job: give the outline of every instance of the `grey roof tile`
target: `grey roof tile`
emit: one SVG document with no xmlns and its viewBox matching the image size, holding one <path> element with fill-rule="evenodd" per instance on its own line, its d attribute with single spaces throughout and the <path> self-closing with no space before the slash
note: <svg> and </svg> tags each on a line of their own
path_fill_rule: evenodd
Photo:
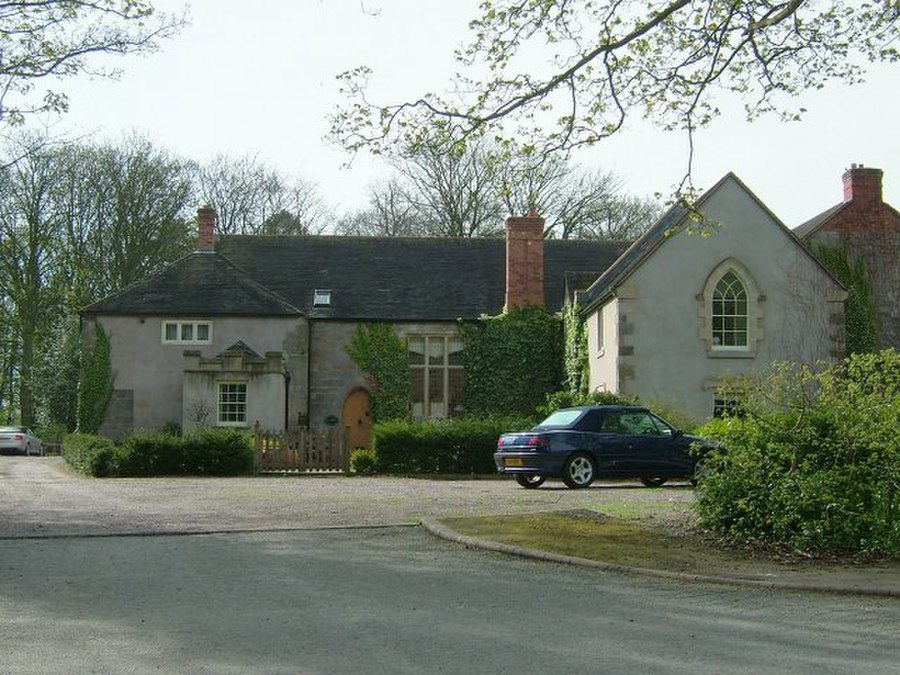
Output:
<svg viewBox="0 0 900 675">
<path fill-rule="evenodd" d="M 336 319 L 414 321 L 469 319 L 502 311 L 505 292 L 505 243 L 504 239 L 448 238 L 391 238 L 320 236 L 232 236 L 219 237 L 215 254 L 198 252 L 186 257 L 161 272 L 83 310 L 87 313 L 135 314 L 142 313 L 228 315 L 285 315 L 303 313 Z M 555 311 L 563 305 L 566 273 L 599 273 L 614 261 L 627 245 L 614 242 L 570 240 L 546 240 L 544 257 L 545 299 L 548 308 Z M 314 289 L 331 290 L 331 306 L 325 311 L 312 307 Z"/>
</svg>

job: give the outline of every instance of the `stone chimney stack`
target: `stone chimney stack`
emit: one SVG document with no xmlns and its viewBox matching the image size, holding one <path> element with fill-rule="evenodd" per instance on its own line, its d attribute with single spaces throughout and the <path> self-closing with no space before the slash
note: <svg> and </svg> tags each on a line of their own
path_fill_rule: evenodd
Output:
<svg viewBox="0 0 900 675">
<path fill-rule="evenodd" d="M 883 173 L 882 169 L 867 168 L 862 165 L 852 164 L 850 169 L 846 170 L 843 176 L 843 199 L 845 203 L 851 201 L 860 206 L 880 206 L 883 200 L 882 189 L 882 179 Z"/>
<path fill-rule="evenodd" d="M 197 247 L 197 251 L 206 252 L 214 252 L 214 247 L 216 216 L 216 212 L 214 208 L 208 204 L 198 209 L 197 214 L 198 234 Z"/>
<path fill-rule="evenodd" d="M 532 208 L 526 217 L 509 217 L 506 222 L 506 282 L 505 309 L 509 310 L 527 305 L 544 306 L 544 219 L 539 217 Z"/>
</svg>

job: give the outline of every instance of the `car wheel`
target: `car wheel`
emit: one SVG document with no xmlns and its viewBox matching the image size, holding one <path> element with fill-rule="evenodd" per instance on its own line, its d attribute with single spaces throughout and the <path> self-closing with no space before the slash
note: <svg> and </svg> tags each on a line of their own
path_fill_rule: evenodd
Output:
<svg viewBox="0 0 900 675">
<path fill-rule="evenodd" d="M 545 477 L 537 474 L 515 474 L 515 481 L 522 487 L 528 489 L 536 488 L 543 484 L 545 480 Z"/>
<path fill-rule="evenodd" d="M 667 478 L 657 477 L 641 477 L 640 480 L 646 487 L 660 487 L 666 482 Z"/>
<path fill-rule="evenodd" d="M 596 471 L 592 459 L 586 453 L 576 453 L 567 459 L 564 466 L 562 478 L 567 487 L 575 489 L 588 487 L 594 480 Z"/>
</svg>

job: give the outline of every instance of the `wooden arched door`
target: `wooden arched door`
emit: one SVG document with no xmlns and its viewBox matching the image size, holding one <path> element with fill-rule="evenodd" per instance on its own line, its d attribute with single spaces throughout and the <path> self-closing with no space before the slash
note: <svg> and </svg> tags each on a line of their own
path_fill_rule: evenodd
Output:
<svg viewBox="0 0 900 675">
<path fill-rule="evenodd" d="M 372 428 L 371 403 L 369 393 L 360 389 L 350 393 L 344 401 L 342 413 L 342 426 L 348 430 L 349 449 L 363 448 L 370 449 L 372 441 Z"/>
</svg>

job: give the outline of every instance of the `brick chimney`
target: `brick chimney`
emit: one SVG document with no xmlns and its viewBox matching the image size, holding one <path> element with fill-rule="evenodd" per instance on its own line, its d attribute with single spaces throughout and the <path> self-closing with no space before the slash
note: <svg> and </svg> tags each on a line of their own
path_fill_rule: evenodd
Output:
<svg viewBox="0 0 900 675">
<path fill-rule="evenodd" d="M 883 200 L 882 191 L 882 180 L 883 170 L 865 167 L 861 164 L 852 164 L 850 169 L 846 170 L 843 176 L 843 202 L 853 202 L 861 207 L 881 205 Z"/>
<path fill-rule="evenodd" d="M 509 217 L 506 222 L 506 284 L 505 309 L 509 310 L 527 305 L 544 306 L 544 266 L 543 239 L 545 222 L 532 208 L 526 217 Z"/>
<path fill-rule="evenodd" d="M 208 252 L 214 251 L 214 240 L 216 217 L 216 212 L 214 208 L 208 204 L 198 209 L 197 214 L 198 235 L 197 246 L 197 251 Z"/>
</svg>

